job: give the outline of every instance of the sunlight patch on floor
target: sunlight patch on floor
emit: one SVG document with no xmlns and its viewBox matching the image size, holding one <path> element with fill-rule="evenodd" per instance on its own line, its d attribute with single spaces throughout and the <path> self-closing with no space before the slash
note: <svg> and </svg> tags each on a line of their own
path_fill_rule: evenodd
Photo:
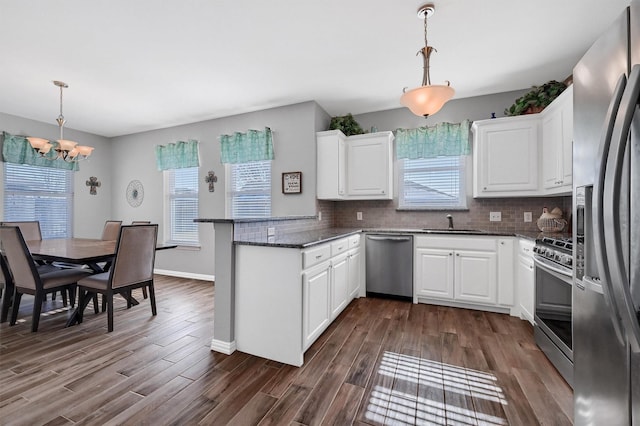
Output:
<svg viewBox="0 0 640 426">
<path fill-rule="evenodd" d="M 464 425 L 473 425 L 480 424 L 492 426 L 507 425 L 508 421 L 504 418 L 481 412 L 475 407 L 471 410 L 465 407 L 458 407 L 450 402 L 434 400 L 395 389 L 416 389 L 421 388 L 420 395 L 428 394 L 423 387 L 431 387 L 436 393 L 445 391 L 455 393 L 465 397 L 472 397 L 477 400 L 481 399 L 504 405 L 508 405 L 503 391 L 497 383 L 497 378 L 489 373 L 402 354 L 385 351 L 377 373 L 391 378 L 394 385 L 402 381 L 401 386 L 393 386 L 393 389 L 378 385 L 372 389 L 365 416 L 369 420 L 379 424 L 407 425 L 422 424 L 444 425 L 454 423 Z"/>
</svg>

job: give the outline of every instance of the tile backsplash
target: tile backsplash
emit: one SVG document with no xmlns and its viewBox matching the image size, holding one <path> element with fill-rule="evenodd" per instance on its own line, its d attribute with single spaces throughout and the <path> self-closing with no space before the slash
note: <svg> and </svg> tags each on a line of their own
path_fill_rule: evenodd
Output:
<svg viewBox="0 0 640 426">
<path fill-rule="evenodd" d="M 569 227 L 571 222 L 572 200 L 571 196 L 563 197 L 525 198 L 471 199 L 468 206 L 468 210 L 460 211 L 456 210 L 428 211 L 410 211 L 396 210 L 394 201 L 350 201 L 333 203 L 334 227 L 379 228 L 410 228 L 414 229 L 429 228 L 447 228 L 448 224 L 446 217 L 450 213 L 453 217 L 454 227 L 460 229 L 477 229 L 508 232 L 517 231 L 538 231 L 536 222 L 542 213 L 543 207 L 548 207 L 549 211 L 556 207 L 561 209 Z M 498 222 L 490 222 L 489 217 L 490 212 L 500 212 L 502 221 Z M 524 222 L 524 212 L 532 212 L 532 222 Z M 362 220 L 357 220 L 357 212 L 362 212 Z"/>
</svg>

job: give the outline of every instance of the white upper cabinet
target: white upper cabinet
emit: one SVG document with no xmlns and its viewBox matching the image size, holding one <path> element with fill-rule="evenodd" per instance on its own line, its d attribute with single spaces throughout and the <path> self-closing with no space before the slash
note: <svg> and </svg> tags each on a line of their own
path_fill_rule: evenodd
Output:
<svg viewBox="0 0 640 426">
<path fill-rule="evenodd" d="M 474 197 L 510 197 L 535 195 L 539 191 L 538 164 L 538 148 L 539 118 L 535 115 L 522 116 L 476 121 L 471 125 L 474 136 L 473 156 L 474 160 Z"/>
<path fill-rule="evenodd" d="M 541 113 L 542 119 L 542 165 L 544 190 L 548 193 L 570 193 L 572 189 L 572 153 L 573 131 L 573 86 L 569 86 L 555 101 Z"/>
<path fill-rule="evenodd" d="M 317 199 L 338 200 L 346 197 L 346 148 L 345 146 L 346 138 L 342 132 L 338 130 L 317 133 Z"/>
<path fill-rule="evenodd" d="M 337 200 L 358 199 L 362 200 L 393 199 L 393 176 L 392 169 L 393 163 L 392 150 L 393 132 L 380 132 L 347 137 L 339 130 L 317 132 L 317 199 Z"/>
<path fill-rule="evenodd" d="M 573 89 L 570 85 L 564 92 L 539 114 L 534 114 L 477 121 L 473 122 L 474 197 L 517 197 L 559 195 L 571 194 L 572 186 L 573 97 Z"/>
</svg>

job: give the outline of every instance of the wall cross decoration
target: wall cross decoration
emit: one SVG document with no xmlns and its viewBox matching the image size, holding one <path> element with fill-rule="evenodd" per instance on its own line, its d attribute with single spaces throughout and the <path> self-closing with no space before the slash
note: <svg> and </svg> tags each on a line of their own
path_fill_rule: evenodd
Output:
<svg viewBox="0 0 640 426">
<path fill-rule="evenodd" d="M 219 178 L 215 175 L 214 171 L 209 171 L 206 177 L 205 176 L 205 180 L 209 185 L 209 192 L 214 192 L 214 183 L 216 183 L 218 179 Z"/>
<path fill-rule="evenodd" d="M 93 195 L 97 195 L 97 188 L 101 186 L 101 182 L 99 182 L 97 177 L 93 176 L 91 176 L 86 182 L 86 186 L 90 186 L 90 194 Z"/>
</svg>

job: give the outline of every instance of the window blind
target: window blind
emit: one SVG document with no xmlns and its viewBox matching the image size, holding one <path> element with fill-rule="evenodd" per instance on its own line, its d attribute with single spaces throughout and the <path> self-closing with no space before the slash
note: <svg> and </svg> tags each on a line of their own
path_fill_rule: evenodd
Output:
<svg viewBox="0 0 640 426">
<path fill-rule="evenodd" d="M 228 216 L 232 218 L 242 218 L 269 217 L 271 214 L 271 160 L 232 164 L 227 166 L 229 169 L 229 189 L 227 193 Z"/>
<path fill-rule="evenodd" d="M 454 208 L 459 209 L 466 208 L 465 173 L 465 156 L 453 156 L 451 157 L 442 157 L 415 159 L 406 159 L 398 161 L 401 166 L 400 175 L 399 208 L 414 209 L 439 209 Z"/>
<path fill-rule="evenodd" d="M 4 163 L 4 221 L 39 221 L 43 238 L 70 238 L 73 234 L 73 172 L 65 170 L 10 163 Z"/>
<path fill-rule="evenodd" d="M 164 171 L 167 175 L 167 187 L 166 189 L 168 200 L 166 204 L 169 227 L 169 242 L 181 245 L 195 245 L 199 244 L 197 223 L 192 220 L 198 217 L 198 167 L 184 168 Z"/>
</svg>

